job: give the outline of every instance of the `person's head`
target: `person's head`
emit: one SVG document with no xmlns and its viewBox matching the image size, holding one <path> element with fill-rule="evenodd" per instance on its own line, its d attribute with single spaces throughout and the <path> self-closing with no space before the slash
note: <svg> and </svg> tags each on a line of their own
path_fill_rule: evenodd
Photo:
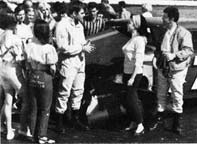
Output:
<svg viewBox="0 0 197 144">
<path fill-rule="evenodd" d="M 83 21 L 83 19 L 85 15 L 85 13 L 84 8 L 85 8 L 83 3 L 79 2 L 77 3 L 71 4 L 69 7 L 69 13 L 68 11 L 69 16 L 75 20 L 76 21 Z"/>
<path fill-rule="evenodd" d="M 101 3 L 104 4 L 109 4 L 109 0 L 101 0 Z"/>
<path fill-rule="evenodd" d="M 18 5 L 15 9 L 15 15 L 17 22 L 22 23 L 24 22 L 25 18 L 25 10 L 22 4 Z"/>
<path fill-rule="evenodd" d="M 44 2 L 40 2 L 38 5 L 38 9 L 39 9 L 43 16 L 44 17 L 49 17 L 50 15 L 50 9 L 51 7 L 48 3 Z"/>
<path fill-rule="evenodd" d="M 168 7 L 163 10 L 163 17 L 162 15 L 163 24 L 168 27 L 172 25 L 173 22 L 176 22 L 174 23 L 178 22 L 179 18 L 179 12 L 177 8 L 172 6 Z"/>
<path fill-rule="evenodd" d="M 148 36 L 147 25 L 146 19 L 141 15 L 132 15 L 130 19 L 130 21 L 128 25 L 128 31 L 131 32 L 136 31 L 140 34 L 138 35 L 144 36 Z"/>
<path fill-rule="evenodd" d="M 27 23 L 33 23 L 35 20 L 35 12 L 33 8 L 28 8 L 26 11 L 26 17 Z"/>
<path fill-rule="evenodd" d="M 90 14 L 92 17 L 96 17 L 98 13 L 98 7 L 97 3 L 93 2 L 89 2 L 91 3 L 88 3 L 88 10 Z"/>
<path fill-rule="evenodd" d="M 43 20 L 39 19 L 37 19 L 34 24 L 34 33 L 35 37 L 39 40 L 41 44 L 45 44 L 49 43 L 50 35 L 50 31 L 49 24 Z"/>
<path fill-rule="evenodd" d="M 107 6 L 109 5 L 109 1 L 107 0 L 101 0 L 101 4 L 106 7 Z"/>
<path fill-rule="evenodd" d="M 61 3 L 61 4 L 57 6 L 58 10 L 58 12 L 56 12 L 60 15 L 64 15 L 68 13 L 68 8 L 66 3 Z"/>
<path fill-rule="evenodd" d="M 0 27 L 3 29 L 7 29 L 14 30 L 17 23 L 17 22 L 15 18 L 15 17 L 5 14 L 0 14 L 1 20 L 1 21 Z"/>
<path fill-rule="evenodd" d="M 23 5 L 25 9 L 32 8 L 33 7 L 33 3 L 32 0 L 24 0 L 23 3 Z"/>
<path fill-rule="evenodd" d="M 142 12 L 151 12 L 152 10 L 152 5 L 148 3 L 144 3 L 146 4 L 143 4 L 141 8 L 142 8 Z"/>
<path fill-rule="evenodd" d="M 126 5 L 125 1 L 120 1 L 118 4 L 121 9 L 126 7 Z"/>
</svg>

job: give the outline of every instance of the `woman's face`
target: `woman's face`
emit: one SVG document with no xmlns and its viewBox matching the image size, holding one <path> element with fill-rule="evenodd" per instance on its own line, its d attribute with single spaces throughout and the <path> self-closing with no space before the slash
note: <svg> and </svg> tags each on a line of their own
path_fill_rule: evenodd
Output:
<svg viewBox="0 0 197 144">
<path fill-rule="evenodd" d="M 47 8 L 42 8 L 41 11 L 43 15 L 47 17 L 48 16 L 50 15 L 50 10 Z"/>
<path fill-rule="evenodd" d="M 127 26 L 128 32 L 131 32 L 135 30 L 134 24 L 132 18 Z"/>
<path fill-rule="evenodd" d="M 24 23 L 25 17 L 25 12 L 26 11 L 23 10 L 19 11 L 16 15 L 16 17 L 17 21 L 22 23 L 23 21 Z"/>
<path fill-rule="evenodd" d="M 34 11 L 31 11 L 27 12 L 27 21 L 30 22 L 34 22 L 35 18 L 35 16 Z"/>
</svg>

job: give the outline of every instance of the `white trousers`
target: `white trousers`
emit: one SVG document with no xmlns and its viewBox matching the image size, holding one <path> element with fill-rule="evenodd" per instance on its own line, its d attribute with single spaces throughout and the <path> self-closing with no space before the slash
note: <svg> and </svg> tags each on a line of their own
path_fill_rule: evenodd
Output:
<svg viewBox="0 0 197 144">
<path fill-rule="evenodd" d="M 168 78 L 164 77 L 161 70 L 158 70 L 158 84 L 157 91 L 158 105 L 158 109 L 157 107 L 158 112 L 162 112 L 168 109 L 177 113 L 182 113 L 183 111 L 183 91 L 183 85 L 185 82 L 186 75 L 188 70 L 188 68 L 185 68 L 184 70 L 172 73 L 172 77 L 170 78 Z M 167 96 L 170 88 L 171 92 L 172 100 L 172 103 L 168 103 L 167 99 L 169 98 Z"/>
<path fill-rule="evenodd" d="M 81 68 L 71 67 L 64 67 L 64 76 L 61 76 L 60 80 L 59 85 L 58 95 L 56 103 L 56 112 L 62 114 L 67 110 L 67 104 L 70 97 L 71 106 L 73 110 L 79 110 L 80 108 L 81 102 L 83 95 L 84 89 L 85 75 L 84 68 L 83 64 Z"/>
</svg>

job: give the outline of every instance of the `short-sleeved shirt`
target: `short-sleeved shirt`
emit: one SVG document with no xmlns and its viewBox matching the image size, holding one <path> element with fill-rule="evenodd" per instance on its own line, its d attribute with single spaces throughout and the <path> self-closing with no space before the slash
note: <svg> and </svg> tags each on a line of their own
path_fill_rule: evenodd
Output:
<svg viewBox="0 0 197 144">
<path fill-rule="evenodd" d="M 127 10 L 124 8 L 120 15 L 120 18 L 123 19 L 130 19 L 131 13 Z"/>
<path fill-rule="evenodd" d="M 28 26 L 26 24 L 22 23 L 23 24 L 17 24 L 16 26 L 16 30 L 15 31 L 16 35 L 17 35 L 26 43 L 27 40 L 31 38 L 33 38 L 33 36 L 32 29 Z"/>
<path fill-rule="evenodd" d="M 15 63 L 17 61 L 19 61 L 23 59 L 22 54 L 23 56 L 23 47 L 21 39 L 16 35 L 14 35 L 12 30 L 5 30 L 0 36 L 0 51 L 1 59 L 3 59 L 5 61 Z"/>
<path fill-rule="evenodd" d="M 134 71 L 136 66 L 140 67 L 139 68 L 139 71 L 136 73 L 140 74 L 143 73 L 143 66 L 144 56 L 145 48 L 147 41 L 146 37 L 142 36 L 137 36 L 132 38 L 123 46 L 123 48 L 122 49 L 125 56 L 124 61 L 124 73 L 128 74 L 132 74 Z"/>
<path fill-rule="evenodd" d="M 86 16 L 84 19 L 83 24 L 84 28 L 85 36 L 88 36 L 96 34 L 99 32 L 103 31 L 105 27 L 105 22 L 103 18 L 99 16 L 97 16 L 97 17 L 94 21 L 90 16 Z"/>
<path fill-rule="evenodd" d="M 37 39 L 33 39 L 33 41 L 26 46 L 25 51 L 26 57 L 28 62 L 32 63 L 37 62 L 35 63 L 46 64 L 55 64 L 58 60 L 58 58 L 57 53 L 55 49 L 52 45 L 48 44 L 44 44 L 44 45 L 40 43 Z"/>
</svg>

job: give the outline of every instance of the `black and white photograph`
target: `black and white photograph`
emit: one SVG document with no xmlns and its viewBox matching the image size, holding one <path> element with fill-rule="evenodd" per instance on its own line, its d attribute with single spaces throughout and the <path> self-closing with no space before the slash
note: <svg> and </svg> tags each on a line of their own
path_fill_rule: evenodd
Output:
<svg viewBox="0 0 197 144">
<path fill-rule="evenodd" d="M 84 143 L 197 143 L 197 0 L 0 0 L 0 125 L 0 144 L 29 144 Z"/>
</svg>

